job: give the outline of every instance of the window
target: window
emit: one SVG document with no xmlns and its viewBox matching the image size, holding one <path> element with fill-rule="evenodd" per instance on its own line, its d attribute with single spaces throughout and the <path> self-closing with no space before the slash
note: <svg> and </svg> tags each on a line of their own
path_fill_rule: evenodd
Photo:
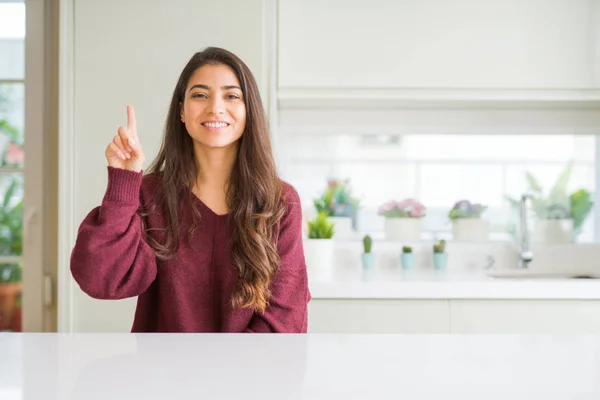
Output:
<svg viewBox="0 0 600 400">
<path fill-rule="evenodd" d="M 23 183 L 24 154 L 23 147 L 24 138 L 25 78 L 25 2 L 0 2 L 0 286 L 3 302 L 0 306 L 0 330 L 20 330 L 19 314 L 21 293 L 20 288 L 21 278 Z"/>
<path fill-rule="evenodd" d="M 516 135 L 500 134 L 496 135 L 424 134 L 312 134 L 286 135 L 287 156 L 286 177 L 298 190 L 306 213 L 313 213 L 312 200 L 322 194 L 328 178 L 349 179 L 354 193 L 362 202 L 357 218 L 357 230 L 383 236 L 385 220 L 376 214 L 378 207 L 384 202 L 412 197 L 421 201 L 429 209 L 424 222 L 425 238 L 450 238 L 452 229 L 447 216 L 454 203 L 464 199 L 489 206 L 485 216 L 491 223 L 491 239 L 508 240 L 514 235 L 518 216 L 507 197 L 518 199 L 529 188 L 526 173 L 530 173 L 544 190 L 544 196 L 550 191 L 561 173 L 572 162 L 567 188 L 568 195 L 582 188 L 591 194 L 595 189 L 595 135 L 520 134 Z M 594 218 L 592 209 L 576 237 L 577 242 L 594 241 Z"/>
</svg>

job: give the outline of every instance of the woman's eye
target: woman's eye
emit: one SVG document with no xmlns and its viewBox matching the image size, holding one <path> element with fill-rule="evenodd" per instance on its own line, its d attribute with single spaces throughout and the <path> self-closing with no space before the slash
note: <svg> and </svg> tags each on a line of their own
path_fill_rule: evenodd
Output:
<svg viewBox="0 0 600 400">
<path fill-rule="evenodd" d="M 233 94 L 229 95 L 226 97 L 229 99 L 239 99 L 240 97 L 240 96 Z"/>
<path fill-rule="evenodd" d="M 207 96 L 205 94 L 201 93 L 196 93 L 191 96 L 194 98 L 206 98 Z"/>
</svg>

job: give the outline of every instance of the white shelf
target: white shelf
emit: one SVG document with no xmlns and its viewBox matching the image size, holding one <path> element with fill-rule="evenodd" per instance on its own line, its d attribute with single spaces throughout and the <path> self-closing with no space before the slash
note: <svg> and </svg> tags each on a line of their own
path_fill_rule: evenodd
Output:
<svg viewBox="0 0 600 400">
<path fill-rule="evenodd" d="M 277 94 L 279 107 L 283 109 L 310 108 L 376 108 L 381 107 L 418 109 L 422 108 L 465 109 L 497 109 L 515 107 L 533 109 L 597 109 L 600 105 L 600 88 L 596 89 L 505 89 L 485 88 L 479 89 L 457 88 L 453 89 L 429 88 L 397 88 L 391 89 L 369 88 L 355 88 L 334 87 L 330 88 L 280 88 Z"/>
</svg>

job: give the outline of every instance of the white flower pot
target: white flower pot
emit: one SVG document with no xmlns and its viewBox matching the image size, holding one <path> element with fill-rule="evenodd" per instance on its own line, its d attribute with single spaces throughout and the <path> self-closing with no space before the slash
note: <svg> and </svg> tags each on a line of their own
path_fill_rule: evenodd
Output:
<svg viewBox="0 0 600 400">
<path fill-rule="evenodd" d="M 303 244 L 306 264 L 309 274 L 320 274 L 329 272 L 333 270 L 334 239 L 304 239 Z"/>
<path fill-rule="evenodd" d="M 328 217 L 328 222 L 334 224 L 334 238 L 338 238 L 345 239 L 350 238 L 354 236 L 354 231 L 352 227 L 352 217 Z"/>
<path fill-rule="evenodd" d="M 572 242 L 573 230 L 573 219 L 535 219 L 531 240 L 537 243 L 564 244 Z"/>
<path fill-rule="evenodd" d="M 422 218 L 386 218 L 385 223 L 385 238 L 389 241 L 412 242 L 417 242 L 421 240 L 422 230 Z"/>
<path fill-rule="evenodd" d="M 481 218 L 457 218 L 452 221 L 453 240 L 460 242 L 483 242 L 488 241 L 489 231 L 489 221 Z"/>
</svg>

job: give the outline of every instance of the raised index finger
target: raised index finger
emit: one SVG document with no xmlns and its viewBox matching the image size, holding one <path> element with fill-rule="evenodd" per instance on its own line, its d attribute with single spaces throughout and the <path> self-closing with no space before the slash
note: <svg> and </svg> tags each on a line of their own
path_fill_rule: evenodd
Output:
<svg viewBox="0 0 600 400">
<path fill-rule="evenodd" d="M 136 138 L 137 138 L 137 128 L 135 114 L 133 107 L 129 104 L 127 107 L 127 126 L 129 134 Z"/>
</svg>

